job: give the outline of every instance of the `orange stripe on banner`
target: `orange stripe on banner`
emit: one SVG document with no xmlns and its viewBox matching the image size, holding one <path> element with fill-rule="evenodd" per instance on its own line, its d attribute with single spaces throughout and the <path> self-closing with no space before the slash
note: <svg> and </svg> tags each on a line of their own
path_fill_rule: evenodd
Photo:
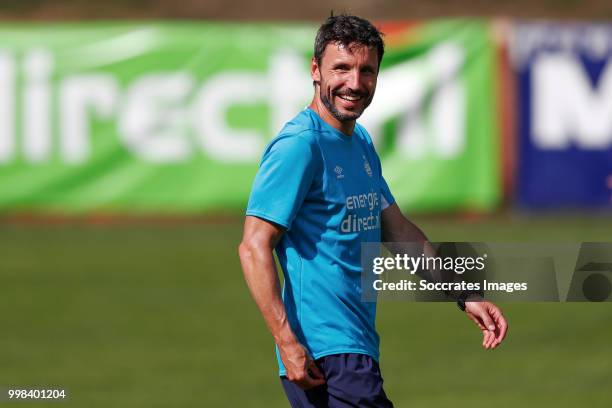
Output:
<svg viewBox="0 0 612 408">
<path fill-rule="evenodd" d="M 404 45 L 409 42 L 410 35 L 415 32 L 417 27 L 421 26 L 421 23 L 413 21 L 384 21 L 375 23 L 376 27 L 384 34 L 384 40 L 386 45 L 390 47 L 397 45 Z"/>
<path fill-rule="evenodd" d="M 509 22 L 504 20 L 498 20 L 493 23 L 493 36 L 496 44 L 497 76 L 498 119 L 500 126 L 500 160 L 503 203 L 505 207 L 511 204 L 515 189 L 517 162 L 516 148 L 517 144 L 516 84 L 515 77 L 511 65 L 508 45 L 511 26 Z"/>
</svg>

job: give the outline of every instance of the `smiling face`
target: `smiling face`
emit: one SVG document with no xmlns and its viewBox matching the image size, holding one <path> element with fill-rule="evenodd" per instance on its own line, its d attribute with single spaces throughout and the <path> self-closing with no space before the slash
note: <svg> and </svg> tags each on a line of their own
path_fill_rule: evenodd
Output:
<svg viewBox="0 0 612 408">
<path fill-rule="evenodd" d="M 320 62 L 313 58 L 311 66 L 311 76 L 316 85 L 314 105 L 318 107 L 317 111 L 322 115 L 323 119 L 335 122 L 330 124 L 342 131 L 348 127 L 351 132 L 355 122 L 371 102 L 375 91 L 378 72 L 378 59 L 377 50 L 357 43 L 352 43 L 347 46 L 337 43 L 328 43 Z M 327 112 L 320 112 L 322 104 Z"/>
</svg>

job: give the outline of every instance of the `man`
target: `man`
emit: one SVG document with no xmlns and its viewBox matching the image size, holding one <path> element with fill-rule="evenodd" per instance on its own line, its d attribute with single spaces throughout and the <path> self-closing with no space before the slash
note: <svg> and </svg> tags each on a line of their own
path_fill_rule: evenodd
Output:
<svg viewBox="0 0 612 408">
<path fill-rule="evenodd" d="M 311 66 L 314 94 L 311 104 L 286 125 L 265 150 L 249 201 L 242 242 L 239 249 L 244 275 L 251 293 L 275 340 L 282 384 L 293 407 L 393 407 L 382 387 L 383 382 L 378 365 L 379 339 L 375 329 L 376 303 L 361 301 L 361 242 L 428 242 L 423 233 L 402 215 L 382 175 L 380 162 L 367 131 L 355 122 L 373 99 L 384 46 L 380 33 L 369 21 L 353 16 L 342 15 L 329 18 L 318 30 Z M 488 349 L 497 347 L 505 336 L 507 324 L 499 309 L 493 304 L 483 301 L 468 301 L 464 295 L 460 301 L 467 315 L 483 332 L 483 346 Z M 277 254 L 285 278 L 282 298 L 272 250 Z"/>
</svg>

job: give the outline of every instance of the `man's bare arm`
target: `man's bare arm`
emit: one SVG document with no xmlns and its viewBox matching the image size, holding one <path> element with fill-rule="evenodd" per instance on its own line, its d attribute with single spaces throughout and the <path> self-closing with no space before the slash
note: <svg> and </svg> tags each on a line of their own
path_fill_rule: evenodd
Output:
<svg viewBox="0 0 612 408">
<path fill-rule="evenodd" d="M 394 253 L 401 253 L 403 249 L 403 243 L 408 242 L 417 242 L 423 245 L 423 251 L 426 256 L 435 256 L 435 252 L 424 233 L 415 225 L 402 214 L 397 204 L 393 204 L 382 211 L 381 215 L 382 237 L 383 242 L 387 243 L 387 248 Z M 480 328 L 483 334 L 483 347 L 489 349 L 496 348 L 506 336 L 508 325 L 506 320 L 501 311 L 497 306 L 490 302 L 484 301 L 465 301 L 465 314 Z M 447 281 L 449 276 L 437 276 L 434 270 L 429 279 Z"/>
<path fill-rule="evenodd" d="M 422 230 L 404 216 L 398 206 L 395 203 L 382 211 L 381 215 L 382 225 L 382 240 L 389 251 L 395 254 L 401 254 L 413 252 L 418 248 L 418 254 L 413 255 L 419 256 L 421 252 L 428 257 L 432 257 L 436 255 L 435 249 L 430 244 L 428 239 Z M 427 271 L 421 270 L 416 273 L 422 277 L 430 281 L 437 282 L 453 281 L 454 273 L 446 271 Z"/>
<path fill-rule="evenodd" d="M 396 203 L 394 203 L 382 211 L 382 238 L 383 242 L 415 242 L 426 243 L 428 240 L 424 233 L 414 224 L 405 217 L 404 217 Z"/>
<path fill-rule="evenodd" d="M 287 372 L 287 378 L 305 389 L 323 384 L 325 380 L 305 349 L 298 341 L 288 322 L 286 311 L 280 295 L 280 284 L 277 270 L 273 255 L 273 250 L 284 232 L 283 228 L 274 224 L 253 216 L 246 216 L 242 241 L 239 247 L 239 254 L 244 276 L 251 294 L 257 305 L 278 347 Z"/>
</svg>

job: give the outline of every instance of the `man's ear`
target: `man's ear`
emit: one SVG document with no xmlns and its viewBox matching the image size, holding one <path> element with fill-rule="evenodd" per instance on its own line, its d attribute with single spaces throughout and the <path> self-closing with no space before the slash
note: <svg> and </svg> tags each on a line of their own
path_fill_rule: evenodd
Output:
<svg viewBox="0 0 612 408">
<path fill-rule="evenodd" d="M 311 62 L 311 77 L 314 83 L 320 83 L 321 78 L 319 66 L 317 61 L 315 57 L 312 57 Z"/>
</svg>

